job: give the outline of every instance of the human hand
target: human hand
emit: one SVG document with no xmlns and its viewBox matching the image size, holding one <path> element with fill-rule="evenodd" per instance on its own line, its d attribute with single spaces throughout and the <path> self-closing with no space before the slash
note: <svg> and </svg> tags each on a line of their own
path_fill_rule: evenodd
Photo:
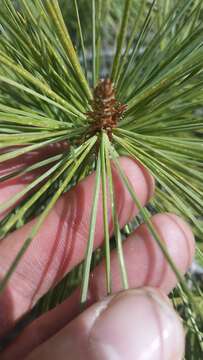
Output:
<svg viewBox="0 0 203 360">
<path fill-rule="evenodd" d="M 97 266 L 91 276 L 88 303 L 89 307 L 81 314 L 79 305 L 80 289 L 76 290 L 70 298 L 53 310 L 36 320 L 25 329 L 16 340 L 1 356 L 2 360 L 67 359 L 126 359 L 146 359 L 163 360 L 167 359 L 180 360 L 184 353 L 184 334 L 181 321 L 169 303 L 166 296 L 176 284 L 176 279 L 157 244 L 148 231 L 146 225 L 141 225 L 124 243 L 124 252 L 129 279 L 130 288 L 140 288 L 136 290 L 130 290 L 105 298 L 105 283 L 104 262 Z M 18 319 L 30 309 L 43 294 L 84 258 L 93 190 L 94 174 L 87 178 L 60 199 L 30 246 L 9 282 L 8 286 L 0 300 L 0 317 L 1 325 L 0 332 L 2 337 L 11 328 Z M 165 242 L 169 252 L 180 271 L 184 273 L 191 263 L 194 252 L 194 240 L 191 231 L 185 222 L 174 214 L 158 214 L 151 219 Z M 143 206 L 148 202 L 154 191 L 154 181 L 143 167 L 128 158 L 122 157 L 120 162 Z M 0 276 L 3 277 L 21 246 L 34 221 L 32 221 L 10 235 L 0 244 Z M 119 221 L 121 227 L 131 220 L 138 212 L 127 191 L 114 171 L 114 178 L 116 190 Z M 0 193 L 1 202 L 21 189 L 31 178 L 25 178 L 20 181 L 4 183 Z M 116 251 L 112 251 L 111 264 L 113 287 L 113 292 L 117 293 L 121 288 L 119 268 Z M 95 247 L 101 246 L 103 238 L 102 204 L 100 200 L 96 228 Z M 34 172 L 32 176 L 38 176 Z"/>
</svg>

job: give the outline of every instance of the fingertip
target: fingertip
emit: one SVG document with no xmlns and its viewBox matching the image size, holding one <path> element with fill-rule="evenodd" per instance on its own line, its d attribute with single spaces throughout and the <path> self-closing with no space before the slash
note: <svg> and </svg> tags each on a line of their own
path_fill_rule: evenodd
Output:
<svg viewBox="0 0 203 360">
<path fill-rule="evenodd" d="M 67 354 L 71 354 L 71 359 L 80 359 L 87 358 L 90 360 L 124 359 L 129 360 L 133 359 L 164 360 L 172 359 L 179 360 L 183 357 L 185 344 L 183 327 L 181 319 L 179 317 L 163 294 L 151 288 L 143 288 L 135 290 L 129 290 L 107 298 L 100 302 L 93 305 L 80 315 L 60 332 L 48 341 L 34 351 L 28 359 L 32 360 L 40 358 L 53 359 L 57 357 L 62 360 L 67 358 Z"/>
<path fill-rule="evenodd" d="M 123 249 L 128 276 L 129 287 L 151 286 L 158 288 L 167 294 L 177 285 L 177 278 L 168 262 L 155 238 L 153 237 L 146 224 L 142 224 L 130 235 L 123 245 Z M 165 244 L 169 255 L 181 274 L 185 274 L 191 265 L 194 254 L 194 237 L 190 228 L 184 221 L 177 216 L 169 213 L 154 215 L 151 220 L 162 240 Z M 97 299 L 101 299 L 105 291 L 105 279 L 103 275 L 105 264 L 103 263 L 94 270 L 94 279 L 92 282 L 92 292 Z M 114 292 L 119 291 L 122 286 L 120 279 L 119 265 L 117 253 L 116 251 L 111 254 L 111 268 L 113 275 L 112 288 Z"/>
<path fill-rule="evenodd" d="M 151 288 L 144 288 L 136 290 L 129 290 L 125 292 L 121 292 L 112 299 L 96 320 L 91 330 L 89 342 L 92 354 L 91 358 L 106 359 L 142 359 L 142 358 L 162 360 L 169 359 L 177 360 L 181 359 L 184 353 L 184 332 L 181 320 L 172 307 L 165 295 Z M 101 355 L 94 357 L 96 353 Z"/>
<path fill-rule="evenodd" d="M 142 165 L 139 161 L 129 157 L 122 156 L 120 159 L 120 163 L 123 167 L 132 183 L 132 184 L 138 181 L 142 184 L 141 190 L 144 192 L 145 196 L 145 200 L 146 202 L 150 200 L 154 193 L 155 189 L 155 180 L 148 169 Z"/>
<path fill-rule="evenodd" d="M 194 257 L 195 251 L 195 241 L 193 233 L 191 228 L 188 223 L 179 216 L 175 214 L 171 213 L 161 213 L 163 214 L 158 214 L 152 217 L 152 221 L 156 227 L 158 227 L 159 232 L 162 236 L 165 241 L 171 255 L 179 265 L 180 270 L 185 273 L 192 263 Z"/>
<path fill-rule="evenodd" d="M 187 245 L 187 249 L 189 257 L 189 262 L 188 260 L 189 266 L 191 265 L 194 258 L 195 252 L 195 238 L 190 225 L 184 219 L 177 215 L 173 213 L 166 213 L 166 214 L 176 225 L 184 233 Z"/>
</svg>

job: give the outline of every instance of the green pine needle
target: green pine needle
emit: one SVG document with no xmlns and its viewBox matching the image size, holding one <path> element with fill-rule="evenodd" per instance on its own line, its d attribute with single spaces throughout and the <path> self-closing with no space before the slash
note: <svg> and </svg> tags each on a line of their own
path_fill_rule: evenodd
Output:
<svg viewBox="0 0 203 360">
<path fill-rule="evenodd" d="M 88 2 L 81 0 L 64 1 L 50 0 L 16 1 L 2 0 L 0 11 L 0 162 L 4 171 L 0 171 L 0 182 L 5 185 L 8 180 L 18 181 L 22 176 L 40 168 L 41 174 L 21 191 L 0 205 L 1 220 L 0 225 L 0 241 L 7 241 L 6 236 L 33 218 L 37 219 L 33 228 L 0 284 L 0 292 L 4 291 L 10 278 L 60 196 L 96 170 L 94 192 L 85 261 L 43 299 L 40 306 L 43 312 L 65 299 L 75 286 L 81 285 L 81 303 L 86 303 L 91 269 L 104 257 L 107 295 L 112 292 L 111 262 L 110 251 L 113 243 L 117 249 L 122 287 L 128 289 L 128 277 L 122 245 L 122 238 L 116 208 L 112 164 L 116 167 L 118 174 L 141 212 L 135 222 L 126 226 L 124 230 L 129 234 L 134 228 L 135 223 L 145 222 L 179 280 L 179 287 L 172 294 L 173 303 L 183 315 L 187 331 L 186 359 L 197 359 L 202 348 L 202 287 L 194 283 L 191 290 L 172 261 L 150 219 L 152 212 L 171 211 L 181 215 L 192 225 L 195 236 L 198 262 L 203 263 L 203 222 L 201 218 L 203 211 L 203 110 L 203 49 L 202 44 L 203 28 L 202 23 L 203 5 L 201 0 L 158 0 L 154 1 L 128 0 L 124 2 L 117 0 L 93 0 Z M 147 208 L 142 208 L 125 174 L 119 164 L 117 156 L 130 156 L 145 166 L 156 180 L 156 193 Z M 94 236 L 100 195 L 103 211 L 104 247 L 94 253 Z M 62 144 L 60 151 L 28 166 L 21 165 L 22 156 L 29 155 L 36 151 L 40 153 L 44 148 L 55 147 Z M 113 218 L 114 242 L 110 240 L 109 215 Z M 8 168 L 11 160 L 16 162 L 17 168 Z"/>
</svg>

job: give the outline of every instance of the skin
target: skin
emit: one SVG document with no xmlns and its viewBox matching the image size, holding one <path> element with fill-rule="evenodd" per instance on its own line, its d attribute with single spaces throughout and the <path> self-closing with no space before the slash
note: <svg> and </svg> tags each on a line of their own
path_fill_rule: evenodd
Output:
<svg viewBox="0 0 203 360">
<path fill-rule="evenodd" d="M 70 298 L 53 310 L 40 317 L 27 327 L 1 355 L 2 360 L 68 359 L 104 359 L 177 360 L 182 359 L 184 354 L 184 331 L 181 321 L 168 300 L 167 295 L 176 285 L 177 280 L 164 258 L 158 246 L 145 225 L 141 225 L 124 243 L 124 254 L 129 277 L 130 290 L 122 291 L 117 254 L 114 250 L 111 256 L 112 283 L 113 295 L 106 297 L 104 262 L 100 263 L 91 275 L 87 307 L 81 314 L 79 305 L 80 289 L 76 289 Z M 43 294 L 84 258 L 95 176 L 93 173 L 60 199 L 48 217 L 18 266 L 0 300 L 0 335 L 4 336 L 14 325 L 36 302 Z M 152 219 L 153 223 L 166 245 L 171 256 L 182 274 L 186 272 L 192 261 L 194 253 L 194 237 L 188 225 L 175 214 L 156 214 Z M 155 186 L 153 178 L 141 165 L 129 158 L 121 157 L 120 162 L 133 186 L 136 193 L 144 206 L 153 195 Z M 35 219 L 8 236 L 0 245 L 0 278 L 3 277 L 34 223 Z M 113 174 L 116 190 L 116 200 L 121 228 L 139 212 L 136 208 L 114 169 Z M 22 189 L 40 172 L 34 172 L 28 177 L 0 184 L 0 202 L 4 201 Z M 97 217 L 95 240 L 95 248 L 102 244 L 103 238 L 102 204 L 100 199 Z M 25 165 L 33 160 L 22 155 L 20 162 Z M 46 158 L 54 149 L 45 149 L 40 158 Z M 8 171 L 10 165 L 7 161 L 0 173 Z M 109 225 L 112 230 L 112 219 L 109 217 Z"/>
</svg>

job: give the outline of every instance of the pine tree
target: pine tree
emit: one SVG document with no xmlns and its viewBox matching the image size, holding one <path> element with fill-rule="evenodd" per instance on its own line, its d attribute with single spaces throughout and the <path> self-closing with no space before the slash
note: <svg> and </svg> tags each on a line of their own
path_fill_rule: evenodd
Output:
<svg viewBox="0 0 203 360">
<path fill-rule="evenodd" d="M 174 304 L 182 315 L 188 330 L 186 359 L 201 359 L 202 339 L 202 289 L 195 283 L 191 289 L 174 264 L 150 219 L 151 212 L 171 211 L 184 217 L 193 227 L 196 238 L 197 260 L 203 265 L 202 243 L 203 183 L 203 144 L 202 140 L 203 122 L 202 107 L 203 91 L 202 4 L 202 0 L 174 0 L 140 1 L 127 0 L 120 5 L 120 13 L 116 13 L 118 6 L 116 0 L 90 0 L 86 9 L 92 20 L 87 31 L 82 14 L 85 1 L 72 0 L 70 10 L 75 17 L 73 22 L 66 12 L 66 2 L 54 0 L 13 1 L 2 0 L 0 10 L 1 33 L 0 38 L 0 164 L 4 163 L 48 146 L 63 144 L 58 154 L 26 167 L 20 167 L 0 176 L 0 183 L 28 174 L 34 169 L 43 170 L 40 176 L 31 182 L 21 191 L 0 206 L 0 213 L 5 214 L 0 223 L 1 241 L 6 241 L 6 236 L 36 216 L 36 223 L 0 285 L 0 292 L 4 291 L 6 285 L 36 234 L 61 195 L 92 172 L 96 172 L 94 194 L 85 261 L 40 302 L 40 311 L 53 307 L 67 296 L 75 285 L 81 281 L 81 302 L 86 303 L 91 268 L 101 256 L 106 258 L 107 293 L 111 293 L 110 244 L 110 232 L 108 226 L 107 201 L 107 188 L 111 197 L 114 232 L 113 244 L 117 247 L 123 288 L 129 287 L 122 246 L 123 233 L 132 231 L 136 222 L 145 222 L 179 280 L 178 288 L 171 294 Z M 156 180 L 156 194 L 148 206 L 143 209 L 118 160 L 119 155 L 126 155 L 137 160 L 147 168 Z M 116 209 L 111 163 L 113 164 L 139 210 L 139 217 L 124 229 L 120 229 Z M 93 253 L 95 227 L 100 187 L 102 192 L 104 227 L 104 249 Z"/>
</svg>

